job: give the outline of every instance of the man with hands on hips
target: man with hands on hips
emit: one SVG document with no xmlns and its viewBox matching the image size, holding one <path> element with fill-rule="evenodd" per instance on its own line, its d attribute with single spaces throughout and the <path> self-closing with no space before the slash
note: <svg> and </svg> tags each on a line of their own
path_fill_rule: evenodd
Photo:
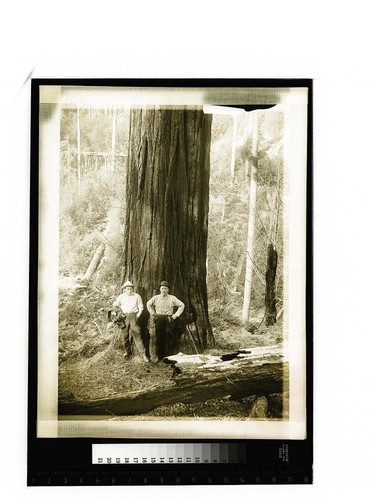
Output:
<svg viewBox="0 0 375 500">
<path fill-rule="evenodd" d="M 152 297 L 147 303 L 147 308 L 150 314 L 148 326 L 150 337 L 150 343 L 149 347 L 151 360 L 153 362 L 158 362 L 158 359 L 171 354 L 170 349 L 174 342 L 175 331 L 174 324 L 174 320 L 180 316 L 184 310 L 185 306 L 183 302 L 173 295 L 169 295 L 170 284 L 166 281 L 160 282 L 160 294 Z M 174 312 L 175 307 L 178 309 Z"/>
</svg>

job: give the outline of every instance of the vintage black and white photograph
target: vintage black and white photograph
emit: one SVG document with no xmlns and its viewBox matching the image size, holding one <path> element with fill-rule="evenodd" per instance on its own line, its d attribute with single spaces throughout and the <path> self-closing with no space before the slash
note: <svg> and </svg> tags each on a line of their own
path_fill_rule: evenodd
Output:
<svg viewBox="0 0 375 500">
<path fill-rule="evenodd" d="M 177 87 L 171 81 L 169 86 L 72 85 L 48 84 L 40 86 L 39 126 L 38 397 L 38 437 L 219 437 L 257 439 L 306 439 L 306 208 L 308 88 L 303 86 Z"/>
</svg>

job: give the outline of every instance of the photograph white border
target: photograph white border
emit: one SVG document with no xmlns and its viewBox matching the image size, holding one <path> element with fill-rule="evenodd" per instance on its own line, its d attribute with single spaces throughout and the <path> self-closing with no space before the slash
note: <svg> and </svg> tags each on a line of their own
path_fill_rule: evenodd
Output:
<svg viewBox="0 0 375 500">
<path fill-rule="evenodd" d="M 52 113 L 47 120 L 40 120 L 39 153 L 39 285 L 38 292 L 39 314 L 38 345 L 38 409 L 37 437 L 60 437 L 189 438 L 306 439 L 306 346 L 305 342 L 306 258 L 306 180 L 307 158 L 307 105 L 308 91 L 307 87 L 269 88 L 149 88 L 121 88 L 78 86 L 70 87 L 55 85 L 40 86 L 40 104 L 51 104 Z M 289 339 L 285 349 L 289 364 L 290 388 L 290 416 L 288 421 L 249 421 L 179 420 L 122 421 L 87 419 L 72 420 L 58 417 L 58 297 L 59 211 L 60 107 L 82 105 L 89 103 L 99 108 L 109 108 L 113 106 L 146 105 L 182 106 L 213 104 L 272 104 L 276 95 L 281 95 L 274 110 L 284 109 L 286 118 L 285 153 L 288 162 L 287 189 L 285 200 L 284 228 L 288 227 L 288 259 L 285 259 L 287 288 L 284 327 L 288 329 Z"/>
</svg>

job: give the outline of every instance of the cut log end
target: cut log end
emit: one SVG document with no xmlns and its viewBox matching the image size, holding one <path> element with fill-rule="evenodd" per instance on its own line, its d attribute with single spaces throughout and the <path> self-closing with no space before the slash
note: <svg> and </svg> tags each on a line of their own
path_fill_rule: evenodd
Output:
<svg viewBox="0 0 375 500">
<path fill-rule="evenodd" d="M 262 397 L 257 397 L 253 403 L 251 408 L 250 410 L 249 417 L 252 419 L 263 419 L 267 418 L 268 406 L 268 401 L 266 397 L 264 396 L 260 396 Z"/>
</svg>

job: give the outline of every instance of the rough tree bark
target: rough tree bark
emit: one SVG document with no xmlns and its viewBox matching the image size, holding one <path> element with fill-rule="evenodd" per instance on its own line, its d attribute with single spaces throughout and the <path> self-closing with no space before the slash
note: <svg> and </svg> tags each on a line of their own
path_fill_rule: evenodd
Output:
<svg viewBox="0 0 375 500">
<path fill-rule="evenodd" d="M 146 301 L 159 291 L 160 280 L 168 280 L 171 285 L 170 292 L 185 303 L 184 320 L 190 324 L 199 352 L 212 345 L 214 341 L 208 315 L 206 269 L 209 187 L 211 124 L 212 117 L 203 113 L 202 108 L 188 109 L 162 109 L 154 107 L 147 107 L 140 109 L 132 109 L 130 117 L 129 152 L 126 178 L 125 255 L 124 279 L 131 279 L 135 284 L 137 293 Z"/>
<path fill-rule="evenodd" d="M 281 393 L 288 385 L 288 363 L 279 345 L 271 347 L 260 347 L 243 350 L 221 356 L 199 355 L 181 355 L 171 356 L 163 360 L 171 365 L 171 377 L 165 380 L 162 385 L 113 397 L 87 401 L 77 401 L 61 402 L 59 406 L 59 415 L 70 414 L 104 414 L 109 412 L 118 415 L 135 415 L 149 412 L 156 407 L 180 402 L 187 403 L 200 402 L 230 396 L 234 399 L 239 399 L 252 395 L 263 395 Z"/>
<path fill-rule="evenodd" d="M 267 265 L 266 276 L 266 282 L 265 305 L 265 322 L 266 326 L 270 326 L 276 323 L 276 317 L 277 313 L 276 308 L 275 283 L 277 264 L 278 257 L 276 249 L 273 244 L 269 244 L 268 247 Z"/>
</svg>

